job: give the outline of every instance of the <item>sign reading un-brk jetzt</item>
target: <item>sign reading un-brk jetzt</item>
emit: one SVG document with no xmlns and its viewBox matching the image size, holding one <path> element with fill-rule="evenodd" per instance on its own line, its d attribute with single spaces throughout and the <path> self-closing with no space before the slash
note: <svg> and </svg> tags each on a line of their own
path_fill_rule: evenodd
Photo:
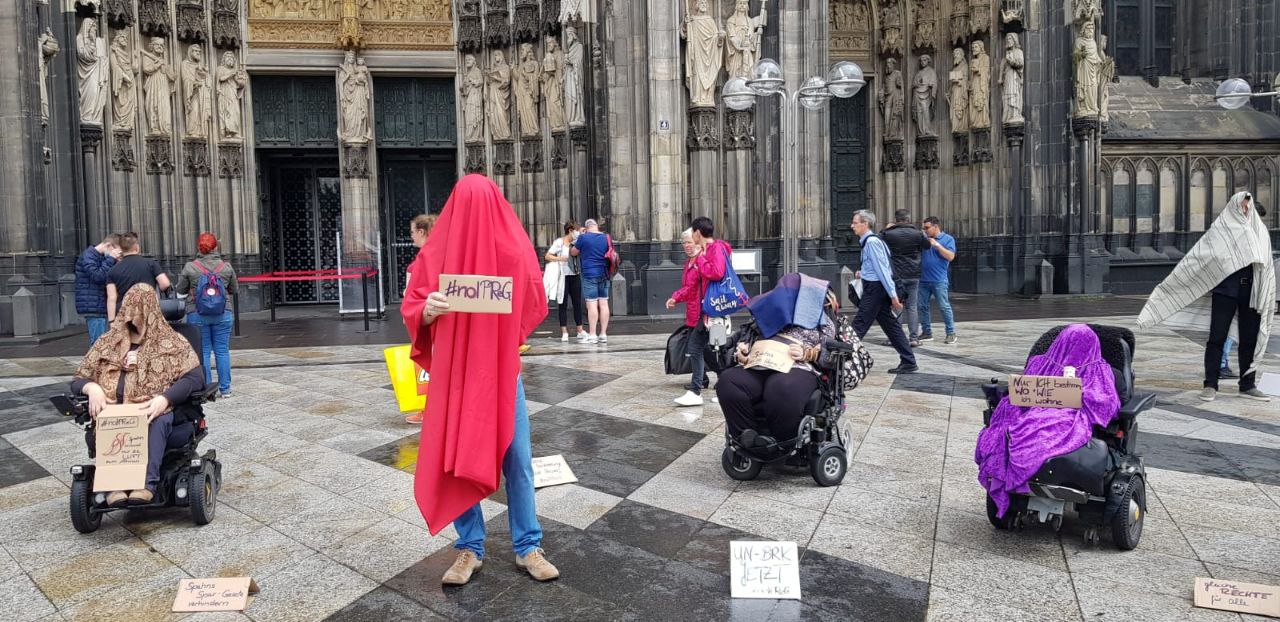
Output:
<svg viewBox="0 0 1280 622">
<path fill-rule="evenodd" d="M 1082 384 L 1079 378 L 1051 376 L 1010 375 L 1008 399 L 1012 405 L 1023 407 L 1080 408 L 1082 404 Z"/>
<path fill-rule="evenodd" d="M 439 290 L 446 298 L 452 312 L 506 314 L 511 314 L 513 285 L 511 277 L 471 275 L 458 275 L 440 274 Z"/>
</svg>

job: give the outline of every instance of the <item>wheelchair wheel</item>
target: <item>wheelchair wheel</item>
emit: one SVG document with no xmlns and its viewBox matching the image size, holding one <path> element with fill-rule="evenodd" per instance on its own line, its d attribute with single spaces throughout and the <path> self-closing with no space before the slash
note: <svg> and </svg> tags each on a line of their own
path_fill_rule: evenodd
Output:
<svg viewBox="0 0 1280 622">
<path fill-rule="evenodd" d="M 726 474 L 734 480 L 743 481 L 754 480 L 759 474 L 763 466 L 761 462 L 737 454 L 729 447 L 725 447 L 722 453 L 722 466 Z"/>
<path fill-rule="evenodd" d="M 91 511 L 93 501 L 92 482 L 85 480 L 73 480 L 71 485 L 70 502 L 70 512 L 74 528 L 80 533 L 85 534 L 94 532 L 101 526 L 102 514 L 96 514 Z"/>
<path fill-rule="evenodd" d="M 205 525 L 211 522 L 214 518 L 216 510 L 216 500 L 218 484 L 214 475 L 211 463 L 206 462 L 199 472 L 192 476 L 189 486 L 190 508 L 193 521 L 198 525 Z"/>
<path fill-rule="evenodd" d="M 1011 530 L 1018 526 L 1017 521 L 1020 514 L 1026 509 L 1027 497 L 1014 494 L 1010 495 L 1009 505 L 1003 517 L 997 517 L 998 508 L 989 494 L 985 495 L 987 515 L 990 522 L 995 528 L 1002 530 Z"/>
<path fill-rule="evenodd" d="M 1135 475 L 1124 486 L 1123 490 L 1116 499 L 1116 510 L 1112 517 L 1111 524 L 1113 540 L 1117 547 L 1123 550 L 1132 550 L 1137 546 L 1141 537 L 1143 522 L 1146 511 L 1145 484 L 1143 478 Z"/>
<path fill-rule="evenodd" d="M 816 454 L 818 455 L 809 462 L 810 473 L 817 484 L 826 487 L 839 485 L 842 481 L 847 469 L 847 459 L 845 450 L 838 446 L 829 446 Z"/>
</svg>

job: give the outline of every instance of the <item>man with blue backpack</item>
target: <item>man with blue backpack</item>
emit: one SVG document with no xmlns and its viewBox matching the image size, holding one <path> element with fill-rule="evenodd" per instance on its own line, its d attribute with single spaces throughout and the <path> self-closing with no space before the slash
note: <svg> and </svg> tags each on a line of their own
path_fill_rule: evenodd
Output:
<svg viewBox="0 0 1280 622">
<path fill-rule="evenodd" d="M 231 388 L 231 366 L 229 345 L 233 324 L 232 302 L 229 297 L 238 291 L 235 272 L 230 263 L 222 259 L 217 252 L 218 241 L 212 233 L 200 233 L 197 244 L 199 253 L 197 257 L 186 264 L 180 274 L 176 288 L 177 294 L 189 296 L 189 310 L 186 322 L 198 326 L 202 336 L 203 364 L 206 385 L 212 382 L 210 359 L 211 353 L 216 364 L 220 392 L 222 397 L 229 397 Z"/>
</svg>

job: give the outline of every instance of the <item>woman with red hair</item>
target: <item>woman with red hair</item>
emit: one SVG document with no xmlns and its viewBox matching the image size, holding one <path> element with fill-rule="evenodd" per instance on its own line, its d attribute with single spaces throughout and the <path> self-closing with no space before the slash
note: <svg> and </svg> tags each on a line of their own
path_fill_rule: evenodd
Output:
<svg viewBox="0 0 1280 622">
<path fill-rule="evenodd" d="M 198 256 L 184 265 L 175 288 L 179 295 L 185 296 L 189 294 L 187 322 L 198 326 L 202 336 L 204 381 L 206 385 L 212 383 L 211 353 L 216 364 L 221 397 L 229 397 L 231 388 L 231 367 L 229 344 L 233 323 L 231 296 L 237 292 L 236 274 L 230 263 L 222 259 L 217 251 L 219 242 L 212 233 L 202 232 L 197 239 Z"/>
</svg>

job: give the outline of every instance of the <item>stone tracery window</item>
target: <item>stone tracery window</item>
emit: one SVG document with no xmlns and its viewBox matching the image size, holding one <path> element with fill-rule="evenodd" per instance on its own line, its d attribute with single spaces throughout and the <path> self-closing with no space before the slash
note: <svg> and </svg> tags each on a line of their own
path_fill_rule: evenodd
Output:
<svg viewBox="0 0 1280 622">
<path fill-rule="evenodd" d="M 1174 62 L 1178 29 L 1176 0 L 1108 0 L 1104 16 L 1103 32 L 1107 33 L 1110 40 L 1108 53 L 1115 58 L 1117 75 L 1170 76 L 1175 74 Z"/>
</svg>

